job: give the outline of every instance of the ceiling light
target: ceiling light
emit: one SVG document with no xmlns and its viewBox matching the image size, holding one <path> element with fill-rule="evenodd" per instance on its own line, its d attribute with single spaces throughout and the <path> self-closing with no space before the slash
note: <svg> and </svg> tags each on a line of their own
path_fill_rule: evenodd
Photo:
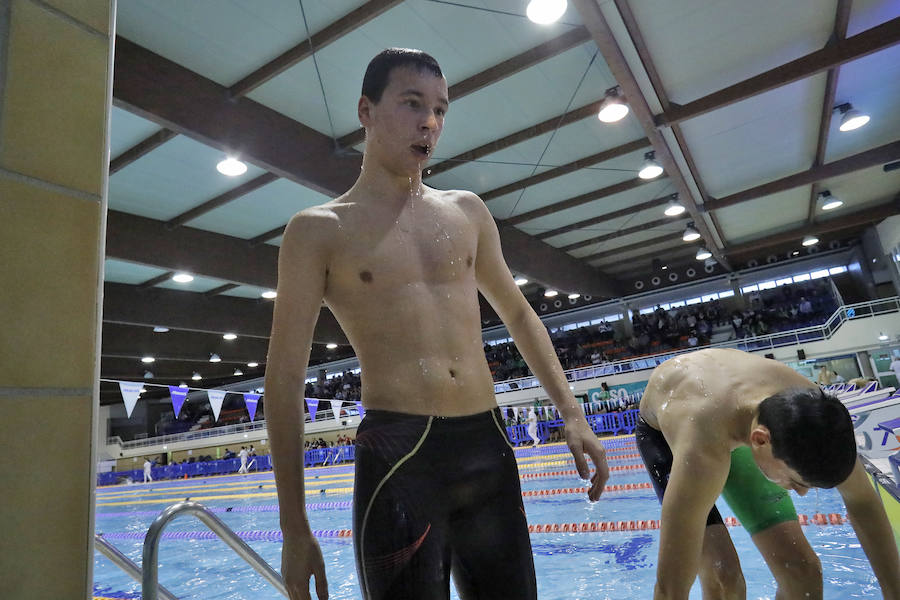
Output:
<svg viewBox="0 0 900 600">
<path fill-rule="evenodd" d="M 667 204 L 664 213 L 667 216 L 676 216 L 680 215 L 685 212 L 686 208 L 678 201 L 678 194 L 673 194 L 673 195 Z"/>
<path fill-rule="evenodd" d="M 327 349 L 335 349 L 339 346 L 335 343 L 327 343 L 326 346 Z"/>
<path fill-rule="evenodd" d="M 169 327 L 160 326 L 156 326 L 153 328 L 153 332 L 158 333 L 164 333 L 169 331 Z"/>
<path fill-rule="evenodd" d="M 797 256 L 799 255 L 799 251 L 793 251 L 792 254 L 792 256 Z"/>
<path fill-rule="evenodd" d="M 521 287 L 529 283 L 529 280 L 523 277 L 520 277 L 515 279 L 515 281 L 516 285 Z"/>
<path fill-rule="evenodd" d="M 819 239 L 812 235 L 806 235 L 801 242 L 802 246 L 806 247 L 814 245 L 818 243 Z"/>
<path fill-rule="evenodd" d="M 187 384 L 185 382 L 181 382 L 178 387 L 181 388 L 188 388 Z"/>
<path fill-rule="evenodd" d="M 147 370 L 146 369 L 143 375 L 143 378 L 147 379 L 151 379 L 155 376 L 154 375 L 151 371 Z"/>
<path fill-rule="evenodd" d="M 227 340 L 229 341 L 237 339 L 237 335 L 233 333 L 227 333 L 223 335 L 223 339 Z"/>
<path fill-rule="evenodd" d="M 227 157 L 227 158 L 219 162 L 216 167 L 219 172 L 227 176 L 238 176 L 244 174 L 247 170 L 246 164 L 232 157 Z"/>
<path fill-rule="evenodd" d="M 248 362 L 247 365 L 249 368 L 253 368 L 258 367 L 258 363 L 256 362 Z"/>
<path fill-rule="evenodd" d="M 835 209 L 843 205 L 843 202 L 839 199 L 831 194 L 830 190 L 826 190 L 821 192 L 818 196 L 819 202 L 820 200 L 822 210 L 827 211 Z"/>
<path fill-rule="evenodd" d="M 567 0 L 531 0 L 526 9 L 526 15 L 533 23 L 544 25 L 551 24 L 560 19 L 565 12 L 567 7 Z"/>
<path fill-rule="evenodd" d="M 187 273 L 180 272 L 175 274 L 172 278 L 172 280 L 178 283 L 188 283 L 193 281 L 194 277 Z"/>
<path fill-rule="evenodd" d="M 697 252 L 695 258 L 698 260 L 705 260 L 712 257 L 712 253 L 707 249 L 705 247 L 701 247 Z"/>
<path fill-rule="evenodd" d="M 618 87 L 613 87 L 606 91 L 606 96 L 602 102 L 598 115 L 599 120 L 606 123 L 616 122 L 624 118 L 629 113 L 629 108 L 627 104 L 623 102 L 620 96 Z"/>
<path fill-rule="evenodd" d="M 661 265 L 661 270 L 667 270 L 668 268 L 668 266 L 667 265 L 663 265 L 662 267 Z"/>
<path fill-rule="evenodd" d="M 155 362 L 155 358 L 151 356 L 145 356 L 141 358 L 141 362 L 147 364 L 149 364 Z"/>
<path fill-rule="evenodd" d="M 554 297 L 558 295 L 558 291 L 551 289 L 549 289 L 544 292 L 544 296 L 548 298 L 550 298 Z"/>
<path fill-rule="evenodd" d="M 656 160 L 654 151 L 649 151 L 644 156 L 644 163 L 638 175 L 642 179 L 649 180 L 657 177 L 663 173 L 663 169 Z"/>
<path fill-rule="evenodd" d="M 276 292 L 271 290 L 268 290 L 261 293 L 261 297 L 267 299 L 273 299 L 277 297 L 277 293 Z"/>
<path fill-rule="evenodd" d="M 841 123 L 839 129 L 843 132 L 854 130 L 866 125 L 869 121 L 870 117 L 853 108 L 850 103 L 845 103 L 834 108 L 842 113 Z"/>
<path fill-rule="evenodd" d="M 889 338 L 890 337 L 883 332 L 880 332 L 878 339 L 881 341 L 888 341 Z"/>
<path fill-rule="evenodd" d="M 243 375 L 243 373 L 240 369 L 236 368 L 234 371 L 233 375 L 235 376 L 239 376 Z"/>
<path fill-rule="evenodd" d="M 683 241 L 687 242 L 691 242 L 696 240 L 701 237 L 700 233 L 695 229 L 693 223 L 689 223 L 684 232 L 682 237 Z"/>
<path fill-rule="evenodd" d="M 577 293 L 572 293 L 568 295 L 568 299 L 573 300 L 575 300 L 579 298 L 581 294 Z"/>
<path fill-rule="evenodd" d="M 218 354 L 214 353 L 210 355 L 209 362 L 216 363 L 221 362 L 221 359 Z"/>
<path fill-rule="evenodd" d="M 198 372 L 194 372 L 192 376 L 192 380 L 196 380 L 195 381 L 203 379 L 202 378 L 202 377 Z"/>
</svg>

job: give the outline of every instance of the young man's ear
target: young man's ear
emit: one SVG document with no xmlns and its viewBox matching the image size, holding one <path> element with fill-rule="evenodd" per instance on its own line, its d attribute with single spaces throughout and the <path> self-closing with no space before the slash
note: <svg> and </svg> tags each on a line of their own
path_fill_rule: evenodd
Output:
<svg viewBox="0 0 900 600">
<path fill-rule="evenodd" d="M 753 447 L 762 447 L 771 444 L 771 437 L 769 429 L 766 426 L 757 424 L 751 432 L 750 436 L 750 440 Z"/>
<path fill-rule="evenodd" d="M 365 96 L 361 96 L 358 102 L 358 118 L 363 127 L 368 127 L 371 122 L 374 105 L 369 98 Z"/>
</svg>

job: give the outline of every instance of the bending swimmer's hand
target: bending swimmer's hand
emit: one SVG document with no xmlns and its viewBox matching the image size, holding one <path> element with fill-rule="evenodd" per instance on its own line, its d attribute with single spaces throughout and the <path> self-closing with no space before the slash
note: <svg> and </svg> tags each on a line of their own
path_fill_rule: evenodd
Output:
<svg viewBox="0 0 900 600">
<path fill-rule="evenodd" d="M 572 454 L 580 477 L 586 480 L 590 477 L 591 483 L 588 494 L 590 500 L 595 501 L 599 499 L 606 483 L 609 478 L 609 470 L 605 451 L 601 443 L 585 421 L 571 426 L 567 425 L 565 429 L 567 446 Z M 593 476 L 590 476 L 590 469 L 584 457 L 586 453 L 594 464 L 596 470 Z"/>
<path fill-rule="evenodd" d="M 309 591 L 309 581 L 311 576 L 315 578 L 316 597 L 320 600 L 328 600 L 328 590 L 324 562 L 319 545 L 310 532 L 303 535 L 285 535 L 282 551 L 282 574 L 289 596 L 290 600 L 312 600 Z"/>
</svg>

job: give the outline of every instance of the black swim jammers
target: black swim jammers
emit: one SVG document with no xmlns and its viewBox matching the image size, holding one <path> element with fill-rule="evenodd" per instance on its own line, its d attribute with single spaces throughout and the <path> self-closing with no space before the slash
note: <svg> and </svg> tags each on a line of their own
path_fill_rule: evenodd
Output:
<svg viewBox="0 0 900 600">
<path fill-rule="evenodd" d="M 514 452 L 508 442 L 499 409 L 462 417 L 421 416 L 369 409 L 357 431 L 353 523 L 355 556 L 364 600 L 417 600 L 448 599 L 451 564 L 454 581 L 462 599 L 507 600 L 533 600 L 537 597 L 533 560 Z"/>
</svg>

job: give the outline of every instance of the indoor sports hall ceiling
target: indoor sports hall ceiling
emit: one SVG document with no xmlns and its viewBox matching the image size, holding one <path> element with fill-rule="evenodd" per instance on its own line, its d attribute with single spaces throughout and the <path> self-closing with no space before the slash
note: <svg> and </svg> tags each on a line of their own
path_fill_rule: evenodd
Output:
<svg viewBox="0 0 900 600">
<path fill-rule="evenodd" d="M 866 227 L 900 211 L 900 171 L 885 167 L 900 160 L 900 3 L 895 0 L 726 0 L 570 0 L 560 21 L 541 26 L 525 18 L 527 0 L 190 0 L 125 0 L 118 3 L 111 143 L 102 377 L 136 380 L 151 370 L 155 383 L 178 383 L 199 371 L 207 384 L 232 380 L 235 369 L 257 377 L 264 366 L 273 303 L 260 295 L 276 287 L 276 261 L 281 232 L 293 213 L 344 193 L 357 178 L 364 141 L 355 112 L 363 73 L 370 57 L 390 46 L 420 48 L 439 59 L 450 87 L 451 109 L 425 182 L 434 187 L 472 189 L 483 198 L 497 222 L 512 273 L 531 280 L 524 290 L 536 305 L 547 287 L 600 300 L 648 289 L 656 268 L 664 286 L 745 268 L 747 261 L 789 257 L 807 234 L 816 236 L 821 249 L 854 242 Z M 323 308 L 311 359 L 318 362 L 351 353 L 346 344 L 327 350 L 325 342 L 346 342 L 332 316 Z M 615 88 L 631 109 L 619 122 L 603 123 L 596 116 L 607 91 Z M 838 105 L 849 104 L 872 118 L 866 126 L 843 133 Z M 227 154 L 249 165 L 244 175 L 225 177 L 215 167 Z M 652 180 L 637 177 L 650 150 L 665 172 Z M 827 190 L 844 204 L 824 213 L 818 195 Z M 675 193 L 687 212 L 667 217 L 663 211 Z M 690 223 L 703 236 L 686 244 L 681 235 Z M 178 271 L 195 276 L 189 284 L 171 281 Z M 706 262 L 694 258 L 702 245 L 714 255 Z"/>
</svg>

